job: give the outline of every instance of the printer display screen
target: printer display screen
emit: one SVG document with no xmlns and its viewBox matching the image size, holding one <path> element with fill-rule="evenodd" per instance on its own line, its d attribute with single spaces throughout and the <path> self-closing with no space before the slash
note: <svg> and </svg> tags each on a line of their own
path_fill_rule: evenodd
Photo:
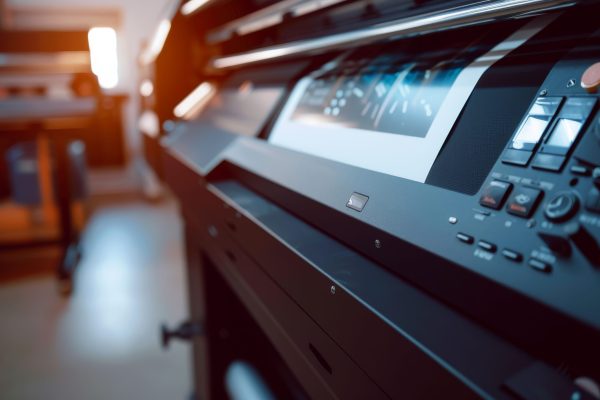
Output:
<svg viewBox="0 0 600 400">
<path fill-rule="evenodd" d="M 451 46 L 442 47 L 426 38 L 406 46 L 397 42 L 384 43 L 377 48 L 360 49 L 338 56 L 300 80 L 292 91 L 269 136 L 269 143 L 358 167 L 424 183 L 439 153 L 452 130 L 473 90 L 486 70 L 543 28 L 549 22 L 542 19 L 534 19 L 518 27 L 508 26 L 503 35 L 457 35 Z M 423 47 L 431 50 L 422 52 Z"/>
<path fill-rule="evenodd" d="M 313 80 L 307 88 L 292 116 L 295 121 L 311 124 L 333 124 L 348 128 L 353 128 L 418 137 L 425 137 L 443 102 L 460 72 L 471 63 L 478 54 L 487 47 L 481 46 L 477 48 L 468 48 L 448 58 L 421 60 L 401 60 L 390 57 L 382 56 L 367 64 L 362 60 L 349 60 L 345 62 L 339 72 L 326 74 Z"/>
</svg>

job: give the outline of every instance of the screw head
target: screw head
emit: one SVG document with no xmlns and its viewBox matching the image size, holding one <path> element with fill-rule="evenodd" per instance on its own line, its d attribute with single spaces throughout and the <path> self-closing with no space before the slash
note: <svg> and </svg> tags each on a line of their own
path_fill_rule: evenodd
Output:
<svg viewBox="0 0 600 400">
<path fill-rule="evenodd" d="M 575 86 L 576 82 L 574 79 L 570 79 L 567 83 L 567 88 L 571 88 L 571 87 Z"/>
<path fill-rule="evenodd" d="M 336 291 L 336 288 L 333 284 L 330 288 L 330 293 L 333 295 L 335 295 Z"/>
<path fill-rule="evenodd" d="M 377 238 L 374 242 L 375 247 L 379 249 L 380 248 L 382 247 L 382 244 L 380 240 L 378 239 Z"/>
<path fill-rule="evenodd" d="M 542 96 L 546 96 L 548 94 L 548 90 L 547 89 L 543 89 L 543 91 L 542 89 L 539 95 Z"/>
</svg>

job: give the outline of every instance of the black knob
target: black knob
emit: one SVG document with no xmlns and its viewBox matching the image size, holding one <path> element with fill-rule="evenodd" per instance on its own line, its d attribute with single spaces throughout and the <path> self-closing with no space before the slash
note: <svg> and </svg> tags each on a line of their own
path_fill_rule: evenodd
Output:
<svg viewBox="0 0 600 400">
<path fill-rule="evenodd" d="M 573 243 L 591 264 L 596 266 L 600 266 L 600 247 L 597 241 L 582 224 L 574 221 L 564 226 L 563 230 Z"/>
<path fill-rule="evenodd" d="M 555 195 L 545 206 L 544 214 L 548 220 L 556 222 L 563 222 L 573 217 L 579 208 L 579 198 L 574 192 L 560 192 Z"/>
<path fill-rule="evenodd" d="M 189 321 L 185 321 L 177 327 L 171 330 L 166 324 L 162 324 L 160 330 L 161 343 L 163 348 L 168 348 L 169 344 L 172 339 L 177 339 L 181 340 L 188 341 L 192 340 L 195 336 L 199 336 L 203 334 L 203 328 L 200 324 Z"/>
</svg>

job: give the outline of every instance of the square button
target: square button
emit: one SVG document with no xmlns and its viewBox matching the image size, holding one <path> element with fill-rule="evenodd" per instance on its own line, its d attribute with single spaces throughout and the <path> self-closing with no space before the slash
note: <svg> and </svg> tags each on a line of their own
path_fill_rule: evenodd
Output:
<svg viewBox="0 0 600 400">
<path fill-rule="evenodd" d="M 520 187 L 514 191 L 509 200 L 506 208 L 509 213 L 524 218 L 529 218 L 534 212 L 542 197 L 543 193 L 541 190 L 527 187 Z"/>
<path fill-rule="evenodd" d="M 502 159 L 502 163 L 509 164 L 521 166 L 526 166 L 529 162 L 532 155 L 532 151 L 527 151 L 511 149 L 507 149 L 504 153 Z"/>
<path fill-rule="evenodd" d="M 532 167 L 536 169 L 548 170 L 549 171 L 558 172 L 561 170 L 566 158 L 563 156 L 547 154 L 538 153 L 535 158 L 533 162 Z"/>
<path fill-rule="evenodd" d="M 479 201 L 481 205 L 490 208 L 497 210 L 501 208 L 504 202 L 512 187 L 512 184 L 507 182 L 496 180 L 492 180 L 488 185 L 483 191 Z"/>
</svg>

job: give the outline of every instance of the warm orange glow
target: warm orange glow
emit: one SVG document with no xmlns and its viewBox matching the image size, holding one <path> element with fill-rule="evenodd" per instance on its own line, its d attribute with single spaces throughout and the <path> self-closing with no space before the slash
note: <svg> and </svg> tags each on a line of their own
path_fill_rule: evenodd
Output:
<svg viewBox="0 0 600 400">
<path fill-rule="evenodd" d="M 181 6 L 181 13 L 184 15 L 189 15 L 197 11 L 208 3 L 211 0 L 190 0 Z"/>
<path fill-rule="evenodd" d="M 173 112 L 176 117 L 186 119 L 190 119 L 197 115 L 204 107 L 216 92 L 215 86 L 208 82 L 203 82 L 179 103 L 175 108 Z"/>
<path fill-rule="evenodd" d="M 92 71 L 98 78 L 99 83 L 102 88 L 114 88 L 118 82 L 118 67 L 117 44 L 117 37 L 116 32 L 113 28 L 107 27 L 94 27 L 89 30 L 88 35 Z"/>
</svg>

